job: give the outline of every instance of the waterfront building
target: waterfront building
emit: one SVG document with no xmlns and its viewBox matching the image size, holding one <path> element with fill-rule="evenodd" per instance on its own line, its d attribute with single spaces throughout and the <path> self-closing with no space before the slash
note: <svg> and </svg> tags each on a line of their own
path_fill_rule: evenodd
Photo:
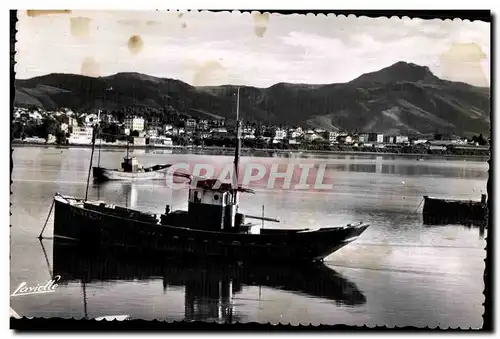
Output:
<svg viewBox="0 0 500 339">
<path fill-rule="evenodd" d="M 311 130 L 308 130 L 304 135 L 304 140 L 309 141 L 313 141 L 319 139 L 320 137 Z"/>
<path fill-rule="evenodd" d="M 369 133 L 368 136 L 368 140 L 366 141 L 372 142 L 383 143 L 384 141 L 384 134 L 380 133 Z"/>
<path fill-rule="evenodd" d="M 88 144 L 92 143 L 92 138 L 93 128 L 91 127 L 85 126 L 87 127 L 73 127 L 73 131 L 68 139 L 68 143 L 71 144 Z"/>
<path fill-rule="evenodd" d="M 385 136 L 383 141 L 385 142 L 383 143 L 390 144 L 395 142 L 395 137 L 393 136 Z"/>
<path fill-rule="evenodd" d="M 147 135 L 150 137 L 157 137 L 158 135 L 158 130 L 154 128 L 152 128 L 147 130 Z"/>
<path fill-rule="evenodd" d="M 400 144 L 404 143 L 408 143 L 409 141 L 409 140 L 408 136 L 404 136 L 400 135 L 395 137 L 395 143 Z"/>
<path fill-rule="evenodd" d="M 139 132 L 144 130 L 144 119 L 141 117 L 133 116 L 129 116 L 125 118 L 124 123 L 125 128 L 129 129 L 131 131 L 135 131 L 133 130 L 139 131 Z"/>
<path fill-rule="evenodd" d="M 186 127 L 189 128 L 196 128 L 197 124 L 196 120 L 192 118 L 190 118 L 186 120 Z"/>
<path fill-rule="evenodd" d="M 287 132 L 286 130 L 281 128 L 277 128 L 274 132 L 274 134 L 273 139 L 277 140 L 281 140 L 287 137 Z"/>
<path fill-rule="evenodd" d="M 370 141 L 369 139 L 369 135 L 366 133 L 361 133 L 363 134 L 359 134 L 358 139 L 359 142 L 362 143 L 366 143 Z M 382 141 L 383 143 L 383 138 Z"/>
</svg>

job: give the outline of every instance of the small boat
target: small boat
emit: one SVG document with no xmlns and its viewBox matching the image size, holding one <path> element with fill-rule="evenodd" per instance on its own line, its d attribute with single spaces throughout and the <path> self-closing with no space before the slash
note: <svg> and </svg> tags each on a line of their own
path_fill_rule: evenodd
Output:
<svg viewBox="0 0 500 339">
<path fill-rule="evenodd" d="M 432 198 L 424 195 L 423 218 L 424 224 L 429 225 L 460 224 L 464 224 L 487 225 L 488 213 L 487 198 L 486 194 L 481 194 L 481 201 L 463 200 L 456 200 Z"/>
<path fill-rule="evenodd" d="M 259 223 L 246 222 L 246 219 L 258 219 L 263 221 L 280 222 L 276 219 L 249 215 L 240 212 L 239 193 L 255 193 L 251 189 L 242 187 L 238 183 L 239 155 L 240 149 L 239 91 L 238 89 L 236 126 L 237 144 L 235 151 L 233 181 L 227 184 L 215 179 L 196 180 L 196 184 L 190 183 L 188 201 L 188 210 L 170 211 L 170 206 L 166 205 L 165 211 L 162 215 L 125 208 L 101 201 L 95 201 L 62 195 L 57 193 L 54 197 L 54 237 L 74 241 L 98 248 L 125 248 L 130 251 L 147 252 L 160 252 L 165 256 L 177 256 L 226 259 L 249 261 L 321 261 L 326 257 L 353 241 L 370 226 L 366 223 L 361 222 L 338 227 L 299 228 L 295 229 L 265 228 Z"/>
<path fill-rule="evenodd" d="M 121 165 L 121 169 L 109 169 L 98 166 L 92 168 L 94 180 L 99 182 L 115 180 L 128 180 L 132 181 L 139 180 L 158 180 L 165 179 L 167 174 L 168 169 L 173 165 L 171 164 L 159 164 L 148 167 L 144 167 L 138 162 L 137 158 L 129 155 L 129 146 L 127 142 L 127 153 Z"/>
<path fill-rule="evenodd" d="M 158 180 L 165 179 L 168 169 L 173 165 L 169 164 L 156 165 L 149 167 L 141 167 L 136 164 L 138 160 L 134 157 L 126 157 L 122 164 L 128 167 L 137 168 L 136 170 L 132 171 L 126 170 L 124 167 L 122 170 L 116 169 L 108 169 L 101 167 L 93 167 L 93 176 L 96 181 L 128 180 Z"/>
</svg>

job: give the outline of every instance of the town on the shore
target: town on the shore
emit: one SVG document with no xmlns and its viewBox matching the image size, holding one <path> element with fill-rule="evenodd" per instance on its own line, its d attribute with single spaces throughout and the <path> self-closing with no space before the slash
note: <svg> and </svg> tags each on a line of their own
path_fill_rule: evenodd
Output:
<svg viewBox="0 0 500 339">
<path fill-rule="evenodd" d="M 95 142 L 105 146 L 125 146 L 129 144 L 139 147 L 234 147 L 236 143 L 234 121 L 213 115 L 205 119 L 182 114 L 178 114 L 160 118 L 155 116 L 146 117 L 133 114 L 117 114 L 99 110 L 95 113 L 74 112 L 70 109 L 60 109 L 52 112 L 38 108 L 15 107 L 12 125 L 13 144 L 91 145 L 94 127 L 98 123 L 100 127 Z M 481 134 L 468 139 L 462 136 L 438 133 L 426 134 L 396 134 L 388 135 L 374 131 L 334 131 L 304 126 L 269 125 L 252 122 L 243 122 L 241 132 L 242 147 L 254 149 L 296 150 L 315 151 L 363 151 L 368 152 L 487 156 L 489 152 L 489 140 Z"/>
</svg>

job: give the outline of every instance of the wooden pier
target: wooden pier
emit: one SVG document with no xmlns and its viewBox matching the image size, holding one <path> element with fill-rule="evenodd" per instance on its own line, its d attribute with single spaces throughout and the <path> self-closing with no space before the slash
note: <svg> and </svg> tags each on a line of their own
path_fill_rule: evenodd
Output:
<svg viewBox="0 0 500 339">
<path fill-rule="evenodd" d="M 487 222 L 488 212 L 486 197 L 486 194 L 482 194 L 481 201 L 463 200 L 452 200 L 432 198 L 424 195 L 423 218 L 424 224 L 431 225 L 458 224 L 471 225 L 486 226 Z"/>
</svg>

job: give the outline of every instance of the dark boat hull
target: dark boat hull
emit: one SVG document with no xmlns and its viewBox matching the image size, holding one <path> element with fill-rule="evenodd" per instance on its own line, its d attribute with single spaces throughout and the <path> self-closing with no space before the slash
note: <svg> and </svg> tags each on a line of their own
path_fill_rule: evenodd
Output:
<svg viewBox="0 0 500 339">
<path fill-rule="evenodd" d="M 87 244 L 98 248 L 122 249 L 144 253 L 153 252 L 169 256 L 228 258 L 233 260 L 258 261 L 319 261 L 356 239 L 368 226 L 367 224 L 321 229 L 303 232 L 279 232 L 261 235 L 226 232 L 218 232 L 162 225 L 154 223 L 125 218 L 84 208 L 82 204 L 73 204 L 68 199 L 55 196 L 54 237 Z"/>
<path fill-rule="evenodd" d="M 424 196 L 423 217 L 424 224 L 431 225 L 458 224 L 465 224 L 486 225 L 487 221 L 487 212 L 488 212 L 486 203 L 478 201 L 448 200 L 432 198 Z"/>
</svg>

